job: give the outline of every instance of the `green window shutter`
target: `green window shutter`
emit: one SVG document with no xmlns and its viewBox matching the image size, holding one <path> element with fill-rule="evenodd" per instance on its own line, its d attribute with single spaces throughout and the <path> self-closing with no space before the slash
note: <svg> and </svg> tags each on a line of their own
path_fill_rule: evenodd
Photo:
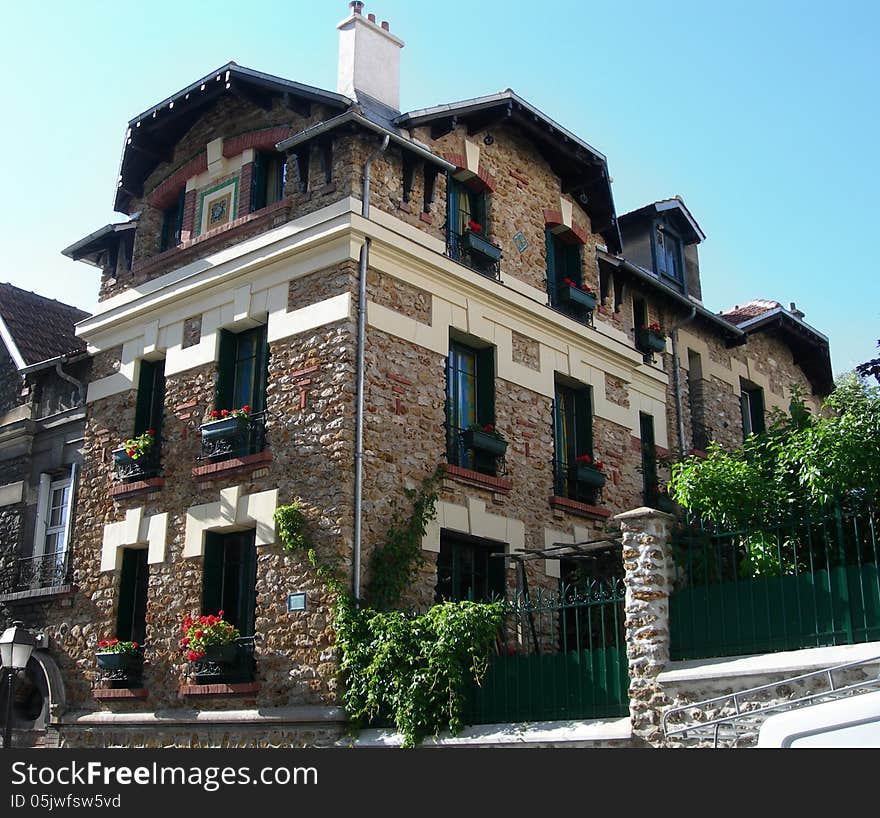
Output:
<svg viewBox="0 0 880 818">
<path fill-rule="evenodd" d="M 220 330 L 219 353 L 215 400 L 215 408 L 219 410 L 237 408 L 232 406 L 235 377 L 235 363 L 237 344 L 237 336 L 226 330 Z"/>
<path fill-rule="evenodd" d="M 576 455 L 588 454 L 593 457 L 592 420 L 591 395 L 589 389 L 579 389 L 574 394 L 574 404 L 576 447 Z"/>
<path fill-rule="evenodd" d="M 133 557 L 138 553 L 130 549 L 123 549 L 122 567 L 119 586 L 119 598 L 117 612 L 116 638 L 125 641 L 131 641 L 132 626 L 134 611 L 135 586 L 137 577 L 137 563 Z"/>
<path fill-rule="evenodd" d="M 560 388 L 557 384 L 555 391 L 555 396 L 552 405 L 552 412 L 554 451 L 556 461 L 560 463 L 566 460 L 565 454 L 564 425 L 562 416 L 563 406 L 563 397 L 560 392 Z"/>
<path fill-rule="evenodd" d="M 459 185 L 451 174 L 447 174 L 447 216 L 448 236 L 451 237 L 458 232 L 459 226 Z"/>
<path fill-rule="evenodd" d="M 255 412 L 260 412 L 265 410 L 266 406 L 266 394 L 268 379 L 269 355 L 269 347 L 267 339 L 267 326 L 260 327 L 257 360 L 257 373 L 255 379 L 255 390 L 253 402 L 253 408 Z"/>
<path fill-rule="evenodd" d="M 759 388 L 750 392 L 750 408 L 752 412 L 752 431 L 758 434 L 765 432 L 766 428 L 765 417 L 765 410 L 763 390 Z"/>
<path fill-rule="evenodd" d="M 654 428 L 654 421 L 652 416 L 640 412 L 640 428 L 644 494 L 646 502 L 651 502 L 658 482 Z"/>
<path fill-rule="evenodd" d="M 476 365 L 477 379 L 476 391 L 477 403 L 477 421 L 480 425 L 495 424 L 496 420 L 495 413 L 495 365 L 494 358 L 495 350 L 493 346 L 476 352 L 477 358 Z"/>
<path fill-rule="evenodd" d="M 551 304 L 556 302 L 558 287 L 558 272 L 556 268 L 555 238 L 548 227 L 545 231 L 545 235 L 547 266 L 547 289 Z"/>
<path fill-rule="evenodd" d="M 174 246 L 180 244 L 182 232 L 185 204 L 186 188 L 184 185 L 180 191 L 177 204 L 176 225 L 174 239 Z"/>
<path fill-rule="evenodd" d="M 202 591 L 202 599 L 201 608 L 203 614 L 216 614 L 223 606 L 223 579 L 225 556 L 225 542 L 223 536 L 214 532 L 206 532 L 203 562 Z"/>
<path fill-rule="evenodd" d="M 267 176 L 266 159 L 263 154 L 255 151 L 252 170 L 251 195 L 250 211 L 252 212 L 260 209 L 265 206 L 266 202 Z"/>
<path fill-rule="evenodd" d="M 151 427 L 153 412 L 154 391 L 156 368 L 154 363 L 141 359 L 137 393 L 134 434 L 138 436 Z"/>
<path fill-rule="evenodd" d="M 237 587 L 236 591 L 237 601 L 237 626 L 242 636 L 253 636 L 255 627 L 255 609 L 256 555 L 253 531 L 249 535 L 242 536 Z"/>
</svg>

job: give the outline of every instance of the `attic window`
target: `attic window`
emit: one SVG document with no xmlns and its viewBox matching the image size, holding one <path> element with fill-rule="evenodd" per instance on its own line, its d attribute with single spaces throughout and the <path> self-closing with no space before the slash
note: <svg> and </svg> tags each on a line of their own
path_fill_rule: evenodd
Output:
<svg viewBox="0 0 880 818">
<path fill-rule="evenodd" d="M 680 290 L 684 289 L 684 270 L 681 238 L 665 224 L 656 221 L 652 235 L 652 248 L 655 271 L 664 282 Z"/>
<path fill-rule="evenodd" d="M 279 201 L 283 198 L 287 172 L 287 164 L 283 155 L 276 152 L 257 152 L 254 157 L 253 170 L 253 180 L 251 190 L 251 212 L 256 211 Z"/>
<path fill-rule="evenodd" d="M 162 225 L 160 237 L 160 252 L 170 249 L 179 245 L 181 241 L 181 234 L 183 222 L 185 187 L 182 187 L 175 203 L 163 211 Z"/>
</svg>

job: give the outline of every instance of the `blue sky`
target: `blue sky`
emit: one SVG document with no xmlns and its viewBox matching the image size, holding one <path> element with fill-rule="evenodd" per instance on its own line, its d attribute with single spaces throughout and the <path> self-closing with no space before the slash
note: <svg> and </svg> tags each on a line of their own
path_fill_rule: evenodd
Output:
<svg viewBox="0 0 880 818">
<path fill-rule="evenodd" d="M 872 0 L 843 0 L 833 7 L 808 0 L 721 3 L 633 0 L 525 3 L 501 0 L 425 2 L 372 0 L 365 6 L 404 40 L 400 87 L 404 111 L 510 88 L 607 155 L 619 214 L 659 198 L 681 194 L 708 237 L 700 248 L 704 302 L 715 311 L 758 297 L 796 302 L 808 321 L 830 338 L 835 374 L 873 356 L 880 329 L 880 276 L 869 236 L 877 236 L 880 47 L 880 4 Z M 6 37 L 2 51 L 4 127 L 0 129 L 4 180 L 9 188 L 0 205 L 0 279 L 90 309 L 96 304 L 98 271 L 60 256 L 60 249 L 120 216 L 111 210 L 125 125 L 131 117 L 228 61 L 333 90 L 336 84 L 337 23 L 347 15 L 347 2 L 174 3 L 160 0 L 142 4 L 50 1 L 4 8 Z"/>
</svg>

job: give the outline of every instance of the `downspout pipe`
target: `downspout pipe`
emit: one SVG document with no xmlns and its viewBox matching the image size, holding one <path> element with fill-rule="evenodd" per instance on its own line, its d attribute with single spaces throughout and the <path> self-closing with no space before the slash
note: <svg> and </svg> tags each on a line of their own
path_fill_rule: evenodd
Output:
<svg viewBox="0 0 880 818">
<path fill-rule="evenodd" d="M 686 435 L 683 412 L 683 401 L 682 397 L 678 335 L 678 329 L 692 321 L 696 314 L 696 306 L 692 306 L 689 315 L 672 326 L 670 332 L 672 347 L 672 365 L 673 387 L 677 419 L 679 450 L 681 458 L 685 457 L 685 439 Z"/>
<path fill-rule="evenodd" d="M 361 594 L 362 511 L 363 489 L 365 359 L 367 305 L 367 274 L 371 239 L 366 236 L 360 252 L 356 354 L 356 400 L 354 478 L 354 532 L 353 555 L 353 594 L 356 604 L 360 604 Z M 381 144 L 367 159 L 363 168 L 362 195 L 362 215 L 364 219 L 369 219 L 371 168 L 372 164 L 389 146 L 391 136 L 385 135 Z"/>
<path fill-rule="evenodd" d="M 64 362 L 63 360 L 56 361 L 54 366 L 56 374 L 63 380 L 72 384 L 77 388 L 78 394 L 78 404 L 80 405 L 84 404 L 85 388 L 84 384 L 67 373 L 63 371 L 62 366 Z"/>
</svg>

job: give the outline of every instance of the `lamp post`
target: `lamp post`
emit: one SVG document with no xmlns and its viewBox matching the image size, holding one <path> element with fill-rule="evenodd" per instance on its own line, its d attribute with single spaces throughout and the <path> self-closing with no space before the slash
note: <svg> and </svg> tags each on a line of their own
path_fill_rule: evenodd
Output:
<svg viewBox="0 0 880 818">
<path fill-rule="evenodd" d="M 35 639 L 29 630 L 25 629 L 22 622 L 16 621 L 0 637 L 0 662 L 8 675 L 7 706 L 5 718 L 4 739 L 3 748 L 11 748 L 11 737 L 15 676 L 17 671 L 26 668 L 36 643 Z"/>
</svg>

